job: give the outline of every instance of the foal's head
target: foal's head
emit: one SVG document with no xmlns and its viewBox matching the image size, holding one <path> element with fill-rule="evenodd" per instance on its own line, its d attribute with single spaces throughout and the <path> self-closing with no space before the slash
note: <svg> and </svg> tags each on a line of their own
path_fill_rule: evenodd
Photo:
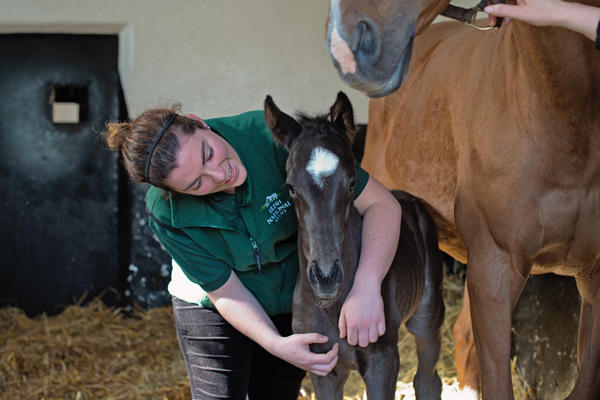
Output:
<svg viewBox="0 0 600 400">
<path fill-rule="evenodd" d="M 340 289 L 346 273 L 351 286 L 355 269 L 355 233 L 348 224 L 354 218 L 359 220 L 354 205 L 354 197 L 353 193 L 356 180 L 356 174 L 351 146 L 353 137 L 356 130 L 351 103 L 344 93 L 340 92 L 335 103 L 331 108 L 329 114 L 313 117 L 301 114 L 297 116 L 297 120 L 280 111 L 269 95 L 265 101 L 265 116 L 267 123 L 275 138 L 286 146 L 290 153 L 287 163 L 287 182 L 291 197 L 294 203 L 299 224 L 301 272 L 304 284 L 309 283 L 317 297 L 326 301 L 335 299 L 337 295 L 347 291 Z M 360 223 L 353 225 L 360 236 Z M 301 268 L 305 261 L 306 269 Z"/>
</svg>

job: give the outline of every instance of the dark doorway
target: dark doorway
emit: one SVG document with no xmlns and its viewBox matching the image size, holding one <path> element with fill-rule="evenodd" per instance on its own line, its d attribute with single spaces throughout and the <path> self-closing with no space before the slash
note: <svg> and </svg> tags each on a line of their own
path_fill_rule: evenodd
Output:
<svg viewBox="0 0 600 400">
<path fill-rule="evenodd" d="M 30 315 L 61 312 L 63 305 L 72 304 L 87 292 L 89 300 L 109 288 L 115 289 L 103 297 L 104 302 L 115 303 L 124 289 L 128 265 L 127 250 L 123 246 L 129 236 L 127 215 L 117 216 L 129 207 L 119 207 L 119 201 L 127 198 L 127 192 L 119 189 L 117 155 L 104 149 L 98 133 L 103 130 L 105 121 L 127 118 L 118 73 L 118 37 L 114 35 L 71 35 L 9 34 L 0 36 L 0 86 L 3 95 L 0 99 L 0 197 L 3 206 L 0 215 L 0 305 L 13 305 L 25 310 Z M 67 116 L 58 116 L 63 110 Z"/>
</svg>

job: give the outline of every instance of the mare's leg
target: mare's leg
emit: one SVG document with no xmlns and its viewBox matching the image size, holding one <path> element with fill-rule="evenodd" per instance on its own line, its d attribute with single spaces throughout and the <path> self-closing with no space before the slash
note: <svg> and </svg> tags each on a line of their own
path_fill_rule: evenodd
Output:
<svg viewBox="0 0 600 400">
<path fill-rule="evenodd" d="M 316 398 L 320 400 L 343 400 L 343 395 L 344 385 L 348 378 L 351 371 L 335 368 L 326 376 L 321 376 L 310 373 L 310 375 Z"/>
<path fill-rule="evenodd" d="M 418 367 L 414 380 L 414 386 L 417 400 L 441 399 L 442 384 L 436 370 L 436 365 L 440 357 L 441 347 L 442 326 L 445 318 L 445 308 L 442 295 L 442 278 L 436 279 L 430 275 L 429 270 L 422 299 L 415 312 L 406 323 L 406 328 L 414 337 L 417 349 Z"/>
<path fill-rule="evenodd" d="M 510 366 L 512 313 L 528 276 L 528 272 L 525 262 L 518 266 L 513 264 L 511 256 L 497 248 L 490 236 L 480 235 L 478 241 L 469 247 L 469 265 L 467 274 L 473 329 L 478 354 L 480 362 L 481 386 L 481 393 L 484 400 L 495 399 L 510 400 L 514 399 L 512 387 Z"/>
<path fill-rule="evenodd" d="M 479 367 L 471 319 L 470 304 L 466 282 L 465 287 L 462 308 L 453 328 L 455 344 L 455 357 L 460 391 L 461 389 L 463 399 L 479 399 Z"/>
<path fill-rule="evenodd" d="M 577 399 L 596 399 L 600 398 L 600 290 L 598 290 L 598 274 L 600 270 L 597 265 L 595 269 L 596 275 L 595 279 L 591 279 L 587 276 L 577 278 L 577 285 L 582 297 L 582 304 L 578 340 L 578 358 L 579 370 L 573 390 L 567 398 L 568 400 Z"/>
<path fill-rule="evenodd" d="M 359 362 L 359 371 L 366 384 L 367 392 L 369 400 L 382 400 L 393 399 L 395 395 L 396 386 L 400 365 L 397 342 L 398 335 L 396 334 L 392 345 L 388 346 L 383 345 L 377 346 L 376 350 L 361 362 Z"/>
</svg>

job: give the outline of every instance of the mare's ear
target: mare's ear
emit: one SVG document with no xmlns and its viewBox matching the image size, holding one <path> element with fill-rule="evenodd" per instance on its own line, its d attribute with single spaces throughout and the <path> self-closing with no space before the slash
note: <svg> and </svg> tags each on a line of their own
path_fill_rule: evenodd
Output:
<svg viewBox="0 0 600 400">
<path fill-rule="evenodd" d="M 336 101 L 330 110 L 330 117 L 332 122 L 345 132 L 351 144 L 354 138 L 354 136 L 357 130 L 354 120 L 353 109 L 350 101 L 343 91 L 339 91 Z"/>
<path fill-rule="evenodd" d="M 301 131 L 300 125 L 290 116 L 280 111 L 268 94 L 264 102 L 264 106 L 265 118 L 267 125 L 273 134 L 274 138 L 284 144 L 288 150 L 290 149 L 292 142 L 298 135 Z"/>
</svg>

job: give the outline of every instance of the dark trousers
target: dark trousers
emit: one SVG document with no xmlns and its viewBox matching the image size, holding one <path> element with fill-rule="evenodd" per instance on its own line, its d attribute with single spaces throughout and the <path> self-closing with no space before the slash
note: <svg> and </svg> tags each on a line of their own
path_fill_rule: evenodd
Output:
<svg viewBox="0 0 600 400">
<path fill-rule="evenodd" d="M 174 297 L 173 301 L 174 317 L 180 345 L 185 359 L 193 398 L 199 400 L 221 400 L 225 399 L 245 400 L 247 395 L 250 400 L 296 400 L 306 372 L 272 355 L 231 326 L 218 312 L 185 302 Z M 292 335 L 291 324 L 291 314 L 270 317 L 282 336 Z"/>
</svg>

